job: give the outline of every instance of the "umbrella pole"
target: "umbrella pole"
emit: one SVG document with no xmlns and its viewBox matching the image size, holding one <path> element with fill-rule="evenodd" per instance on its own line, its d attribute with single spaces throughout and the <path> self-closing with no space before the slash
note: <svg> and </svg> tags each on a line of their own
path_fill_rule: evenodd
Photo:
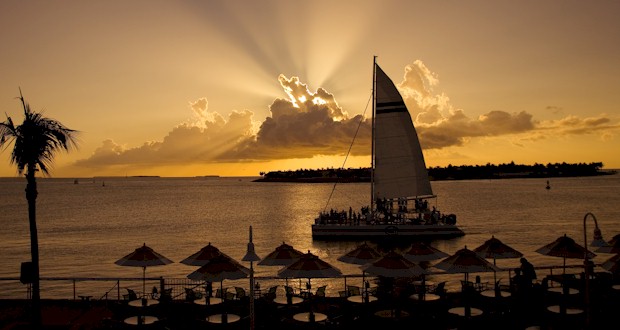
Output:
<svg viewBox="0 0 620 330">
<path fill-rule="evenodd" d="M 309 321 L 312 323 L 316 322 L 315 321 L 315 316 L 313 312 L 312 299 L 312 294 L 309 292 L 308 298 L 309 302 L 309 309 L 310 307 L 309 316 Z M 311 288 L 310 277 L 309 279 L 308 277 L 308 289 L 310 292 Z"/>
<path fill-rule="evenodd" d="M 222 297 L 221 296 L 223 306 L 222 311 L 222 323 L 224 324 L 228 323 L 227 320 L 227 314 L 226 310 L 225 301 L 226 294 L 223 290 L 223 281 L 221 281 L 220 284 L 220 290 Z"/>
<path fill-rule="evenodd" d="M 146 296 L 145 282 L 145 278 L 146 266 L 143 266 L 143 290 L 142 295 L 144 299 Z"/>
</svg>

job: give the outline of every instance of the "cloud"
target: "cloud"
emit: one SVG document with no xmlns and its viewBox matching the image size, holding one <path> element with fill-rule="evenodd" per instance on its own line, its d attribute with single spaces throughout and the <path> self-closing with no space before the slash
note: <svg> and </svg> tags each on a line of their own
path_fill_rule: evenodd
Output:
<svg viewBox="0 0 620 330">
<path fill-rule="evenodd" d="M 313 92 L 297 77 L 288 78 L 281 74 L 278 79 L 286 98 L 276 98 L 269 107 L 271 115 L 261 123 L 255 121 L 251 110 L 233 111 L 227 116 L 209 110 L 207 98 L 201 98 L 188 104 L 196 120 L 175 126 L 161 141 L 146 142 L 141 146 L 130 148 L 107 139 L 89 158 L 77 161 L 77 166 L 98 167 L 113 165 L 186 165 L 192 163 L 247 162 L 297 158 L 309 158 L 322 155 L 346 155 L 355 135 L 356 139 L 351 150 L 352 155 L 368 155 L 370 151 L 370 141 L 371 129 L 370 120 L 359 115 L 351 116 L 337 104 L 336 97 L 321 87 Z M 604 139 L 611 139 L 619 124 L 604 114 L 596 117 L 584 118 L 570 116 L 554 121 L 537 122 L 528 111 L 511 113 L 495 109 L 475 118 L 470 118 L 463 109 L 455 108 L 446 95 L 434 93 L 434 89 L 439 83 L 438 75 L 427 68 L 422 61 L 417 60 L 405 68 L 402 82 L 397 85 L 415 121 L 417 132 L 424 149 L 439 149 L 452 146 L 464 146 L 470 139 L 480 137 L 521 136 L 523 140 L 535 140 L 543 137 L 542 131 L 552 131 L 558 134 L 584 134 L 599 131 Z M 561 108 L 550 106 L 546 110 L 556 110 Z"/>
</svg>

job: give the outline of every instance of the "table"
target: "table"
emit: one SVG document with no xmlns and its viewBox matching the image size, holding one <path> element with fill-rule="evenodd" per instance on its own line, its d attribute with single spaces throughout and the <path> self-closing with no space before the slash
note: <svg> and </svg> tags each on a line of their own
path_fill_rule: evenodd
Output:
<svg viewBox="0 0 620 330">
<path fill-rule="evenodd" d="M 143 301 L 142 299 L 137 299 L 129 302 L 128 305 L 135 307 L 146 307 L 155 305 L 159 303 L 159 301 L 154 299 L 147 299 Z"/>
<path fill-rule="evenodd" d="M 210 297 L 209 300 L 209 305 L 215 305 L 220 304 L 224 301 L 220 298 L 214 297 Z M 203 305 L 207 305 L 206 302 L 206 298 L 199 298 L 201 299 L 196 299 L 192 301 L 196 304 Z"/>
<path fill-rule="evenodd" d="M 124 323 L 131 325 L 139 325 L 139 318 L 143 318 L 141 324 L 145 325 L 152 324 L 158 321 L 158 318 L 154 316 L 131 316 L 133 317 L 129 317 L 124 320 Z"/>
<path fill-rule="evenodd" d="M 496 296 L 496 292 L 494 289 L 490 289 L 488 290 L 482 290 L 480 294 L 485 297 L 492 298 L 497 298 L 495 297 L 502 298 L 507 298 L 511 296 L 511 292 L 507 291 L 499 291 L 499 296 Z"/>
<path fill-rule="evenodd" d="M 354 295 L 352 296 L 347 297 L 347 300 L 354 303 L 362 303 L 366 302 L 364 298 L 366 297 L 363 295 Z M 369 297 L 368 295 L 368 302 L 373 302 L 378 300 L 378 298 L 374 296 L 370 295 Z"/>
<path fill-rule="evenodd" d="M 569 315 L 573 315 L 580 314 L 584 312 L 582 309 L 576 308 L 568 308 L 567 306 L 565 314 Z M 561 312 L 561 306 L 559 305 L 552 305 L 547 307 L 547 310 L 553 313 L 560 314 Z"/>
<path fill-rule="evenodd" d="M 562 294 L 564 289 L 563 287 L 550 287 L 546 290 L 549 292 Z M 579 293 L 580 292 L 576 289 L 572 288 L 568 288 L 568 294 L 571 295 Z"/>
<path fill-rule="evenodd" d="M 210 323 L 215 323 L 219 324 L 224 323 L 222 318 L 223 314 L 212 314 L 214 315 L 207 316 L 206 321 Z M 240 320 L 240 316 L 235 314 L 228 314 L 227 312 L 226 317 L 227 323 L 232 323 L 236 322 Z"/>
<path fill-rule="evenodd" d="M 288 301 L 287 297 L 283 296 L 279 296 L 275 298 L 274 297 L 273 301 L 278 304 L 282 304 L 285 305 L 289 304 Z M 292 297 L 291 298 L 291 304 L 298 304 L 304 301 L 304 299 L 300 297 L 294 296 Z"/>
<path fill-rule="evenodd" d="M 304 322 L 312 322 L 310 319 L 310 312 L 301 312 L 303 313 L 298 313 L 294 315 L 293 314 L 293 319 L 297 321 Z M 327 320 L 327 315 L 322 313 L 316 312 L 314 312 L 314 322 L 321 322 Z"/>
<path fill-rule="evenodd" d="M 466 316 L 465 311 L 465 307 L 461 306 L 462 307 L 455 307 L 448 309 L 448 313 L 459 316 L 464 317 Z M 483 314 L 483 311 L 480 309 L 472 307 L 470 307 L 470 316 L 472 317 L 479 316 Z"/>
<path fill-rule="evenodd" d="M 441 299 L 441 298 L 439 295 L 430 293 L 425 293 L 424 295 L 420 296 L 420 294 L 416 293 L 414 294 L 412 294 L 409 298 L 413 300 L 420 301 L 437 301 Z"/>
</svg>

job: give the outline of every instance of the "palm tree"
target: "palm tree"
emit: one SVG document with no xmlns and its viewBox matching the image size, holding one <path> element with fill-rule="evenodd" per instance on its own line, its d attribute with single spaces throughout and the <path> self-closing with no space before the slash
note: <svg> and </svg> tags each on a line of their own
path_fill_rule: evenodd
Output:
<svg viewBox="0 0 620 330">
<path fill-rule="evenodd" d="M 24 112 L 24 119 L 21 125 L 15 126 L 11 117 L 7 116 L 7 121 L 0 123 L 0 150 L 8 147 L 10 143 L 14 141 L 14 147 L 9 162 L 16 165 L 19 174 L 25 173 L 27 184 L 25 191 L 28 204 L 28 213 L 30 229 L 32 268 L 32 300 L 33 314 L 32 321 L 36 329 L 41 327 L 41 313 L 40 296 L 38 239 L 36 221 L 36 203 L 37 193 L 36 172 L 40 170 L 45 175 L 49 175 L 48 171 L 58 150 L 68 150 L 77 146 L 75 137 L 77 131 L 67 128 L 60 123 L 52 119 L 44 117 L 41 112 L 33 112 L 30 108 L 29 104 L 25 102 L 20 89 L 20 98 Z"/>
</svg>

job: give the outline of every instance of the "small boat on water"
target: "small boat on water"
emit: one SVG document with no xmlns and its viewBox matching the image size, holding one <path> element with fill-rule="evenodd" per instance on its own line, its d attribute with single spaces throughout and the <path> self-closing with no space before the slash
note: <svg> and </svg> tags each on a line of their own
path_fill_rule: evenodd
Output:
<svg viewBox="0 0 620 330">
<path fill-rule="evenodd" d="M 435 206 L 429 207 L 428 199 L 437 198 L 433 193 L 419 140 L 409 112 L 396 86 L 374 60 L 373 99 L 372 153 L 370 206 L 363 206 L 358 213 L 351 208 L 347 211 L 322 211 L 312 225 L 312 239 L 367 239 L 389 237 L 401 237 L 448 238 L 461 236 L 465 234 L 456 224 L 456 214 L 441 214 Z"/>
</svg>

